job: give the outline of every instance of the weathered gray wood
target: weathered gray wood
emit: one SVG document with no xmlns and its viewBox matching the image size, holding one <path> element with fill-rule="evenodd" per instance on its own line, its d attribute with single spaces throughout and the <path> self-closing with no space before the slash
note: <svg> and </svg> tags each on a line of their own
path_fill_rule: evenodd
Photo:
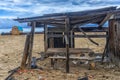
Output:
<svg viewBox="0 0 120 80">
<path fill-rule="evenodd" d="M 44 45 L 45 53 L 47 51 L 48 45 L 48 28 L 46 24 L 45 23 L 44 30 Z"/>
<path fill-rule="evenodd" d="M 109 21 L 109 18 L 114 14 L 108 13 L 106 16 L 99 25 L 99 27 L 102 27 L 105 23 L 108 19 Z"/>
<path fill-rule="evenodd" d="M 20 67 L 17 68 L 13 71 L 12 71 L 10 75 L 6 76 L 8 77 L 4 79 L 7 80 L 12 80 L 12 76 L 17 72 Z"/>
<path fill-rule="evenodd" d="M 69 73 L 69 35 L 70 23 L 70 19 L 67 17 L 65 20 L 65 24 L 66 22 L 65 26 L 65 30 L 66 42 L 66 59 L 67 57 L 66 62 L 66 72 Z"/>
<path fill-rule="evenodd" d="M 96 20 L 94 19 L 98 19 L 97 20 L 102 17 L 104 16 L 102 15 L 95 15 L 93 16 L 83 16 L 85 17 L 82 16 L 77 19 L 72 19 L 71 24 L 81 23 L 84 22 L 93 21 L 93 18 L 95 22 Z"/>
<path fill-rule="evenodd" d="M 119 46 L 120 42 L 119 39 L 120 41 L 120 30 L 119 26 L 120 28 L 119 24 L 120 24 L 119 20 L 112 19 L 114 20 L 110 20 L 109 23 L 110 24 L 109 31 L 109 46 L 108 50 L 109 48 L 108 55 L 109 59 L 110 57 L 111 62 L 115 64 L 116 66 L 120 67 L 120 61 L 119 63 L 120 59 L 120 53 L 119 55 L 120 51 L 120 44 Z"/>
<path fill-rule="evenodd" d="M 108 27 L 107 26 L 102 28 L 103 29 L 99 29 L 97 25 L 96 27 L 90 26 L 92 27 L 88 26 L 90 27 L 86 26 L 81 28 L 85 31 L 83 32 L 107 32 L 108 31 Z M 48 28 L 48 32 L 65 32 L 65 28 L 62 26 L 56 26 L 58 27 Z M 76 32 L 80 32 L 79 28 L 75 27 L 77 28 L 75 28 L 71 31 Z"/>
<path fill-rule="evenodd" d="M 86 35 L 90 38 L 105 38 L 109 36 L 106 35 Z M 49 33 L 48 38 L 57 37 L 64 37 L 64 35 L 58 34 L 50 35 Z M 70 38 L 86 38 L 86 36 L 84 35 L 74 35 Z M 70 36 L 69 35 L 69 37 L 70 37 Z"/>
<path fill-rule="evenodd" d="M 36 24 L 36 22 L 32 22 L 32 26 L 30 36 L 30 41 L 29 46 L 30 44 L 29 48 L 29 52 L 28 63 L 28 68 L 31 68 L 31 64 L 32 56 L 32 51 L 33 47 L 34 35 Z"/>
<path fill-rule="evenodd" d="M 74 47 L 73 42 L 74 37 L 73 36 L 73 31 L 71 31 L 70 34 L 71 46 L 72 49 Z"/>
<path fill-rule="evenodd" d="M 86 60 L 90 61 L 95 59 L 95 57 L 74 57 L 70 56 L 70 59 L 73 60 Z M 51 57 L 48 58 L 52 59 L 66 59 L 64 60 L 68 59 L 64 56 L 59 56 L 53 57 L 55 56 Z"/>
<path fill-rule="evenodd" d="M 26 38 L 24 50 L 22 60 L 20 68 L 23 69 L 27 68 L 26 67 L 26 64 L 29 52 L 28 53 L 29 48 L 30 38 L 30 34 L 28 34 Z"/>
<path fill-rule="evenodd" d="M 87 48 L 69 48 L 69 54 L 77 54 L 86 53 L 93 52 L 91 49 Z M 53 54 L 66 53 L 66 48 L 48 48 L 47 52 L 45 53 L 48 54 Z"/>
<path fill-rule="evenodd" d="M 73 12 L 61 13 L 48 14 L 45 14 L 45 16 L 55 16 L 68 15 L 73 16 L 74 15 L 78 15 L 76 16 L 80 15 L 83 16 L 81 15 L 86 15 L 92 13 L 97 13 L 106 11 L 111 10 L 115 10 L 117 8 L 115 7 L 107 7 L 105 8 L 97 9 L 93 10 L 89 10 L 83 11 Z"/>
<path fill-rule="evenodd" d="M 82 33 L 83 33 L 86 38 L 89 38 L 87 39 L 96 45 L 100 45 L 87 36 L 87 34 L 80 28 L 79 28 Z"/>
<path fill-rule="evenodd" d="M 107 56 L 108 46 L 109 41 L 109 37 L 106 37 L 106 42 L 103 54 L 102 53 L 102 58 L 101 62 L 103 63 L 105 55 L 106 56 Z M 108 32 L 106 32 L 106 35 L 108 35 Z"/>
<path fill-rule="evenodd" d="M 53 37 L 51 38 L 48 37 L 50 42 L 48 43 L 50 43 L 49 46 L 50 48 L 54 48 L 54 38 Z M 53 33 L 50 34 L 53 35 Z"/>
<path fill-rule="evenodd" d="M 22 18 L 14 19 L 15 21 L 24 22 L 28 22 L 39 21 L 42 20 L 40 21 L 45 20 L 52 20 L 61 19 L 65 20 L 63 19 L 67 17 L 65 16 L 39 16 L 37 17 L 26 18 Z"/>
<path fill-rule="evenodd" d="M 46 24 L 50 24 L 48 25 L 53 24 L 60 25 L 64 25 L 66 24 L 62 21 L 63 22 L 59 22 L 47 21 L 41 21 L 41 23 Z"/>
</svg>

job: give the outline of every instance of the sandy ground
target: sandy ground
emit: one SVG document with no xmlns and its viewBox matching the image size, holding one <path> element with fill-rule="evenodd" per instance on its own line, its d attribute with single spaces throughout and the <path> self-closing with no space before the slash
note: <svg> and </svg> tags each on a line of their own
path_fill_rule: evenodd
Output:
<svg viewBox="0 0 120 80">
<path fill-rule="evenodd" d="M 39 80 L 40 77 L 42 77 L 46 79 L 47 80 L 77 80 L 78 77 L 83 77 L 85 72 L 89 74 L 91 79 L 92 80 L 120 80 L 120 70 L 118 69 L 107 69 L 103 68 L 103 65 L 97 64 L 97 66 L 96 70 L 88 70 L 88 65 L 78 65 L 80 64 L 74 65 L 72 62 L 70 68 L 70 73 L 68 74 L 65 73 L 65 67 L 64 69 L 65 62 L 63 61 L 59 61 L 59 66 L 58 70 L 53 70 L 50 64 L 50 60 L 49 59 L 45 59 L 47 60 L 37 62 L 38 66 L 42 67 L 44 69 L 42 70 L 28 71 L 28 73 L 32 73 L 31 74 L 27 74 L 27 72 L 26 73 L 14 74 L 16 75 L 18 79 L 16 80 Z M 24 48 L 25 41 L 26 37 L 25 35 L 14 36 L 8 35 L 10 36 L 6 35 L 8 36 L 0 36 L 0 80 L 4 80 L 8 75 L 8 71 L 12 70 L 17 67 L 19 66 L 21 61 Z M 86 39 L 77 39 L 79 38 L 75 39 L 75 47 L 78 48 L 89 48 L 96 52 L 102 53 L 104 48 L 105 43 L 105 39 L 93 39 L 97 42 L 99 42 L 99 46 L 97 46 L 93 44 Z M 43 34 L 36 34 L 34 39 L 33 56 L 37 57 L 38 59 L 40 56 L 40 52 L 44 51 L 44 46 Z"/>
</svg>

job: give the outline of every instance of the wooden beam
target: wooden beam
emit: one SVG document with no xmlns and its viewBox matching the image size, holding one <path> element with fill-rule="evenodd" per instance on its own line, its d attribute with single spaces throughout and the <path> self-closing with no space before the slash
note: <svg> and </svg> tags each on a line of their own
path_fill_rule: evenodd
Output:
<svg viewBox="0 0 120 80">
<path fill-rule="evenodd" d="M 88 10 L 84 11 L 73 12 L 61 13 L 45 14 L 45 16 L 60 16 L 65 15 L 74 16 L 78 16 L 89 15 L 90 14 L 103 12 L 111 10 L 112 12 L 112 10 L 116 10 L 116 7 L 108 7 L 104 8 L 92 10 Z"/>
<path fill-rule="evenodd" d="M 102 53 L 102 58 L 101 62 L 103 63 L 105 55 L 107 54 L 108 49 L 109 37 L 107 37 L 106 38 L 106 43 L 103 54 Z M 108 36 L 108 32 L 106 32 L 106 35 Z"/>
<path fill-rule="evenodd" d="M 73 36 L 73 31 L 71 31 L 70 34 L 71 46 L 72 49 L 74 47 L 73 43 L 74 45 L 73 40 L 74 37 Z"/>
<path fill-rule="evenodd" d="M 96 45 L 100 45 L 97 43 L 87 36 L 87 35 L 80 27 L 79 29 L 89 41 Z"/>
<path fill-rule="evenodd" d="M 23 69 L 27 68 L 26 67 L 26 64 L 29 52 L 28 53 L 29 48 L 30 38 L 30 34 L 28 34 L 26 38 L 24 50 L 22 60 L 20 68 Z"/>
<path fill-rule="evenodd" d="M 108 35 L 86 35 L 90 38 L 104 38 L 108 37 Z M 65 36 L 61 34 L 57 34 L 51 35 L 49 33 L 48 38 L 59 37 L 63 37 Z M 72 37 L 70 36 L 68 37 L 73 38 L 86 38 L 86 36 L 84 35 L 72 35 Z"/>
<path fill-rule="evenodd" d="M 53 21 L 38 21 L 44 24 L 55 24 L 60 25 L 64 25 L 66 24 L 62 21 L 63 22 Z"/>
<path fill-rule="evenodd" d="M 32 55 L 33 43 L 34 39 L 34 35 L 36 24 L 36 22 L 32 22 L 32 26 L 30 34 L 30 41 L 29 46 L 30 44 L 29 48 L 29 52 L 28 63 L 28 68 L 31 69 L 31 63 Z"/>
<path fill-rule="evenodd" d="M 47 51 L 48 45 L 48 28 L 46 23 L 44 26 L 44 45 L 45 53 Z"/>
<path fill-rule="evenodd" d="M 103 19 L 99 25 L 99 27 L 102 27 L 105 23 L 105 22 L 114 14 L 110 13 L 109 14 L 108 13 L 104 19 Z"/>
<path fill-rule="evenodd" d="M 70 23 L 70 19 L 67 17 L 65 20 L 65 24 L 66 22 L 65 26 L 65 30 L 66 42 L 66 72 L 69 73 L 69 65 L 70 67 L 69 62 L 69 33 Z"/>
<path fill-rule="evenodd" d="M 103 15 L 92 15 L 94 16 L 90 16 L 86 17 L 88 16 L 84 17 L 80 16 L 82 17 L 77 19 L 72 19 L 71 24 L 80 23 L 80 22 L 84 22 L 87 21 L 85 22 L 96 20 L 94 19 L 98 19 L 105 16 Z"/>
<path fill-rule="evenodd" d="M 105 18 L 103 17 L 97 17 L 99 18 L 95 18 L 88 20 L 83 21 L 79 22 L 70 24 L 73 26 L 77 25 L 81 25 L 81 26 L 85 24 L 92 23 L 96 23 L 97 24 Z"/>
<path fill-rule="evenodd" d="M 39 16 L 37 17 L 25 18 L 19 18 L 21 19 L 17 18 L 19 19 L 14 19 L 15 21 L 24 22 L 29 22 L 36 21 L 34 22 L 41 20 L 41 21 L 44 20 L 49 20 L 62 19 L 66 18 L 66 16 Z"/>
<path fill-rule="evenodd" d="M 108 28 L 106 27 L 101 28 L 103 29 L 99 29 L 98 26 L 94 27 L 91 26 L 91 27 L 86 26 L 81 28 L 85 31 L 83 32 L 104 32 L 108 31 Z M 49 33 L 50 32 L 65 32 L 65 28 L 62 26 L 56 26 L 58 27 L 48 28 Z M 77 28 L 75 28 L 74 27 L 73 32 L 79 32 L 81 31 Z"/>
</svg>

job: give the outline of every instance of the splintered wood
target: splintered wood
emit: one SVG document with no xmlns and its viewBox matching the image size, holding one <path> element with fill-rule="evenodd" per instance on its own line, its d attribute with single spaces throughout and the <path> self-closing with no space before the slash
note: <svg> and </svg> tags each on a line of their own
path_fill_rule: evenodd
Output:
<svg viewBox="0 0 120 80">
<path fill-rule="evenodd" d="M 109 40 L 108 51 L 108 55 L 112 62 L 116 64 L 116 65 L 120 67 L 120 20 L 118 20 L 112 19 L 114 20 L 110 20 L 109 23 L 110 27 L 109 28 Z"/>
</svg>

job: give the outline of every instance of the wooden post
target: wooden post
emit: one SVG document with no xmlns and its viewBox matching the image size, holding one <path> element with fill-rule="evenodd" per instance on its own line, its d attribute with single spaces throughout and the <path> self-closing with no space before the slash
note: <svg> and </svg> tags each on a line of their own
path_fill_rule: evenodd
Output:
<svg viewBox="0 0 120 80">
<path fill-rule="evenodd" d="M 69 18 L 67 17 L 65 20 L 65 34 L 66 38 L 65 36 L 66 40 L 66 72 L 69 73 L 69 34 L 70 22 Z"/>
<path fill-rule="evenodd" d="M 73 31 L 71 31 L 70 34 L 71 34 L 70 39 L 71 44 L 71 48 L 73 48 Z"/>
<path fill-rule="evenodd" d="M 29 52 L 28 65 L 29 70 L 31 68 L 31 64 L 32 54 L 33 45 L 34 35 L 36 24 L 36 22 L 32 22 L 32 26 L 31 30 L 30 37 L 29 50 Z"/>
<path fill-rule="evenodd" d="M 20 68 L 23 69 L 27 68 L 26 67 L 26 64 L 29 52 L 28 53 L 29 48 L 30 38 L 30 34 L 28 34 L 26 38 L 24 50 L 22 60 Z"/>
<path fill-rule="evenodd" d="M 120 53 L 120 26 L 119 25 L 120 23 L 118 19 L 112 19 L 110 20 L 109 21 L 109 45 L 108 50 L 109 48 L 108 55 L 109 59 L 110 57 L 111 62 L 115 64 L 116 66 L 120 67 L 120 56 L 119 51 Z"/>
<path fill-rule="evenodd" d="M 52 37 L 50 38 L 49 39 L 49 46 L 50 48 L 54 48 L 54 38 Z M 53 32 L 49 33 L 52 35 L 53 35 Z"/>
<path fill-rule="evenodd" d="M 47 51 L 48 47 L 48 39 L 47 34 L 48 36 L 47 32 L 48 34 L 48 29 L 46 23 L 44 26 L 44 45 L 45 53 Z"/>
<path fill-rule="evenodd" d="M 106 43 L 104 51 L 102 57 L 102 61 L 101 62 L 103 63 L 105 55 L 106 55 L 108 48 L 109 39 L 108 32 L 107 30 L 106 34 L 108 37 L 106 37 Z"/>
</svg>

